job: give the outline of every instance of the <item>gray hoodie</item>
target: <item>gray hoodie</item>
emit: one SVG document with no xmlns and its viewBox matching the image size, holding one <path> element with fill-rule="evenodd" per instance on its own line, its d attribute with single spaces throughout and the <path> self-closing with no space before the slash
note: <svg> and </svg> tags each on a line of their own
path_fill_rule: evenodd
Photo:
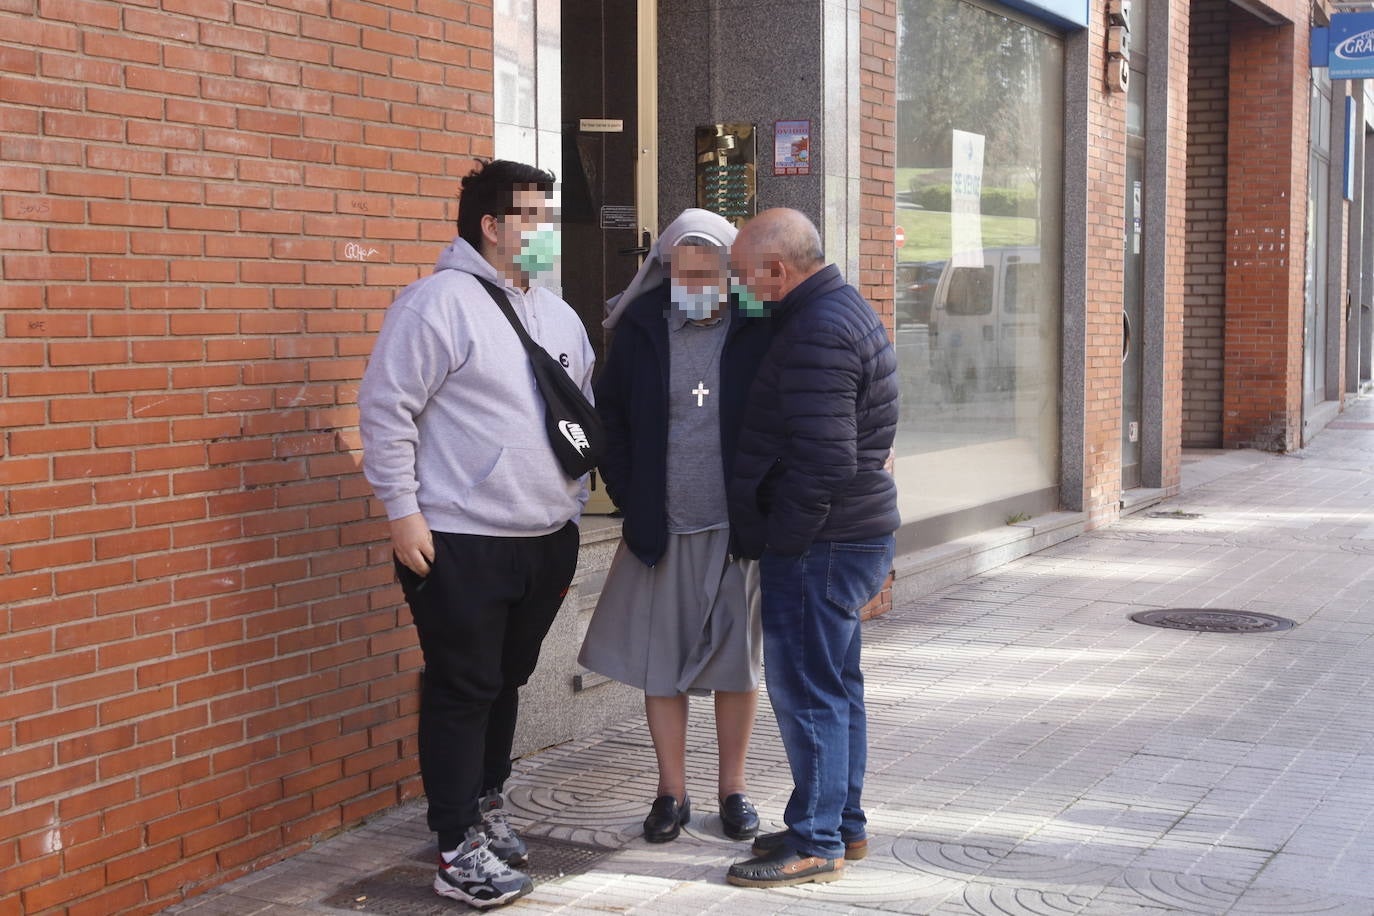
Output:
<svg viewBox="0 0 1374 916">
<path fill-rule="evenodd" d="M 579 516 L 588 496 L 585 481 L 569 481 L 555 458 L 544 428 L 544 405 L 520 339 L 475 274 L 504 287 L 516 313 L 532 338 L 559 360 L 590 400 L 594 355 L 580 319 L 567 303 L 550 291 L 533 286 L 526 293 L 508 282 L 461 237 L 440 254 L 434 274 L 409 285 L 389 307 L 362 381 L 359 397 L 364 472 L 391 520 L 421 512 L 432 531 L 495 536 L 537 536 L 550 533 Z"/>
</svg>

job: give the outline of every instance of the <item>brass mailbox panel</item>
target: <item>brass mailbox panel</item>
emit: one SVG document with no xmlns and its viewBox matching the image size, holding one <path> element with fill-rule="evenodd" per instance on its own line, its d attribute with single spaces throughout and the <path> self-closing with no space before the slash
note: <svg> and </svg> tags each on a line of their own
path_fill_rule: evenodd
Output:
<svg viewBox="0 0 1374 916">
<path fill-rule="evenodd" d="M 718 213 L 738 227 L 757 212 L 756 189 L 756 132 L 753 123 L 729 122 L 697 127 L 695 133 L 697 206 Z"/>
</svg>

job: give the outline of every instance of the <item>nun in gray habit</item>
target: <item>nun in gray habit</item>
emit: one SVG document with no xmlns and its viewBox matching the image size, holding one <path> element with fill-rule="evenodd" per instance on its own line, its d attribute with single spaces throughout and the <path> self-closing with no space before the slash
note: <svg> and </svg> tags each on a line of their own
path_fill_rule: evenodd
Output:
<svg viewBox="0 0 1374 916">
<path fill-rule="evenodd" d="M 623 513 L 622 537 L 578 658 L 585 667 L 642 690 L 659 769 L 658 795 L 644 824 L 645 836 L 651 843 L 673 840 L 690 818 L 685 761 L 689 694 L 713 693 L 719 758 L 718 791 L 722 829 L 729 838 L 747 840 L 758 832 L 758 816 L 746 793 L 744 765 L 756 707 L 761 661 L 758 575 L 755 562 L 733 557 L 725 485 L 748 390 L 773 334 L 770 318 L 743 316 L 730 292 L 728 253 L 737 230 L 720 215 L 691 208 L 669 224 L 626 291 L 609 301 L 605 326 L 616 332 L 596 388 L 596 403 L 607 430 L 607 451 L 600 468 L 607 491 Z"/>
</svg>

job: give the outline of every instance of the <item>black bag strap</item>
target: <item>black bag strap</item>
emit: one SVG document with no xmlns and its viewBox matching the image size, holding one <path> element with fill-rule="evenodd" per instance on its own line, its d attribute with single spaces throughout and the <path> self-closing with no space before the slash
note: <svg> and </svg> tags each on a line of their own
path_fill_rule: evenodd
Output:
<svg viewBox="0 0 1374 916">
<path fill-rule="evenodd" d="M 484 287 L 513 327 L 527 352 L 532 355 L 537 350 L 547 355 L 547 351 L 530 337 L 528 332 L 515 314 L 513 307 L 505 290 L 485 278 L 474 275 L 473 275 Z"/>
</svg>

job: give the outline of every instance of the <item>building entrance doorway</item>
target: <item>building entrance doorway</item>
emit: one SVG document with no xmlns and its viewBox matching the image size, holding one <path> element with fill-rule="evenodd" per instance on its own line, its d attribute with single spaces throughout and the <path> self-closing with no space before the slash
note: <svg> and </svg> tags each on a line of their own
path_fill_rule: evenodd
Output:
<svg viewBox="0 0 1374 916">
<path fill-rule="evenodd" d="M 622 291 L 633 277 L 657 231 L 656 196 L 656 5 L 650 0 L 600 0 L 596 2 L 561 4 L 562 206 L 562 273 L 564 297 L 581 315 L 601 366 L 608 338 L 601 327 L 606 299 Z"/>
</svg>

